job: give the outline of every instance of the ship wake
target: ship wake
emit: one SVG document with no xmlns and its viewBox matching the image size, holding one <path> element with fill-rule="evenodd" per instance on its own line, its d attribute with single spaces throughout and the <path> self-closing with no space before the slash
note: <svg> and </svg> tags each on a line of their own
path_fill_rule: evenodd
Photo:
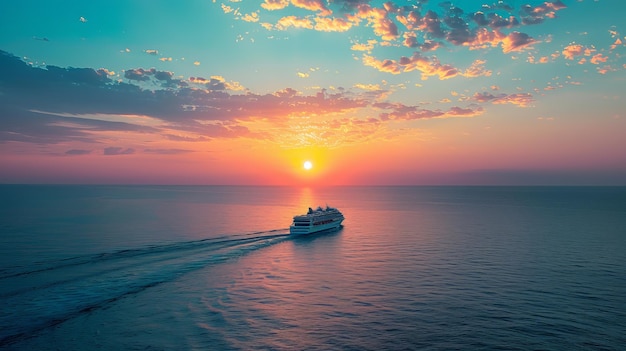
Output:
<svg viewBox="0 0 626 351">
<path fill-rule="evenodd" d="M 134 295 L 152 287 L 175 280 L 190 272 L 210 266 L 219 264 L 261 248 L 289 239 L 288 228 L 269 231 L 240 234 L 200 240 L 154 245 L 139 248 L 72 257 L 66 259 L 42 262 L 28 267 L 13 267 L 0 272 L 0 298 L 3 302 L 0 306 L 0 347 L 12 344 L 26 338 L 34 336 L 44 330 L 81 315 L 106 306 L 130 295 Z"/>
</svg>

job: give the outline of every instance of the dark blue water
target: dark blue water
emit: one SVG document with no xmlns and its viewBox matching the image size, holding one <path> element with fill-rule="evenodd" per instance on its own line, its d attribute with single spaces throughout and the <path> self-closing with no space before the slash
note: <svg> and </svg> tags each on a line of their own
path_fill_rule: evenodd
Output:
<svg viewBox="0 0 626 351">
<path fill-rule="evenodd" d="M 619 350 L 626 342 L 626 187 L 350 187 L 328 188 L 119 186 L 34 186 L 0 185 L 0 348 L 20 350 L 162 350 L 169 349 L 210 350 L 571 350 Z M 291 216 L 325 203 L 341 209 L 347 219 L 340 231 L 293 239 L 287 234 Z"/>
</svg>

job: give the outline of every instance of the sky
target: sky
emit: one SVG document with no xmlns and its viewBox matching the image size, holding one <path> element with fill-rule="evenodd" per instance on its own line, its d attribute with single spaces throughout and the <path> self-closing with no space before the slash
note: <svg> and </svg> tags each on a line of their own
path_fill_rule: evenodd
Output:
<svg viewBox="0 0 626 351">
<path fill-rule="evenodd" d="M 246 0 L 161 0 L 53 1 L 0 1 L 0 183 L 163 184 L 338 185 L 626 185 L 626 2 L 621 0 L 494 1 Z"/>
</svg>

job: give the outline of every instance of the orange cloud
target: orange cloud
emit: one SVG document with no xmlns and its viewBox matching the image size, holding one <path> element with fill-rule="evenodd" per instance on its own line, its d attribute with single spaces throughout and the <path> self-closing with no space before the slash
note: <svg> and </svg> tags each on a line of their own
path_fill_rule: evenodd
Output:
<svg viewBox="0 0 626 351">
<path fill-rule="evenodd" d="M 501 45 L 504 54 L 505 53 L 521 51 L 526 48 L 538 42 L 536 40 L 524 33 L 517 32 L 513 32 L 507 35 L 497 30 L 490 31 L 486 28 L 479 28 L 476 33 L 472 41 L 463 42 L 463 45 L 468 46 L 472 50 L 483 49 L 489 47 L 494 47 Z"/>
<path fill-rule="evenodd" d="M 610 49 L 613 50 L 617 48 L 619 46 L 623 45 L 623 43 L 620 38 L 617 38 L 614 43 L 610 46 Z"/>
<path fill-rule="evenodd" d="M 362 4 L 358 6 L 358 10 L 355 14 L 355 17 L 359 19 L 365 19 L 372 27 L 375 34 L 383 40 L 388 41 L 396 39 L 399 35 L 397 26 L 392 20 L 388 18 L 388 13 L 386 9 L 382 8 L 374 8 L 367 4 Z"/>
<path fill-rule="evenodd" d="M 493 72 L 484 68 L 484 64 L 487 62 L 483 60 L 477 60 L 472 63 L 472 64 L 463 74 L 463 76 L 471 78 L 475 77 L 484 76 L 491 76 L 492 73 Z"/>
<path fill-rule="evenodd" d="M 459 74 L 458 70 L 454 67 L 448 64 L 441 64 L 436 58 L 432 58 L 425 57 L 416 52 L 412 57 L 401 57 L 399 61 L 391 60 L 387 59 L 382 61 L 377 60 L 369 55 L 364 55 L 363 60 L 364 64 L 375 68 L 382 72 L 386 72 L 394 74 L 398 74 L 402 72 L 410 72 L 416 70 L 420 71 L 422 74 L 422 79 L 425 80 L 432 76 L 438 76 L 440 80 L 451 78 Z"/>
<path fill-rule="evenodd" d="M 316 12 L 320 12 L 320 15 L 325 16 L 332 14 L 332 11 L 328 9 L 323 1 L 319 0 L 291 0 L 291 2 L 294 6 L 308 10 Z"/>
<path fill-rule="evenodd" d="M 373 67 L 382 72 L 392 73 L 393 74 L 397 74 L 401 73 L 400 67 L 397 62 L 393 60 L 387 59 L 380 61 L 369 55 L 363 55 L 363 63 L 367 66 Z"/>
<path fill-rule="evenodd" d="M 373 49 L 375 44 L 377 44 L 377 41 L 375 40 L 368 40 L 367 43 L 356 43 L 352 45 L 351 50 L 358 51 L 365 51 L 369 52 Z"/>
<path fill-rule="evenodd" d="M 573 45 L 568 45 L 562 52 L 563 56 L 567 59 L 572 60 L 577 56 L 579 56 L 583 55 L 584 49 L 585 48 L 581 45 L 577 44 L 571 44 Z"/>
<path fill-rule="evenodd" d="M 343 32 L 348 30 L 352 27 L 352 23 L 344 19 L 338 18 L 316 17 L 315 20 L 316 23 L 314 29 L 319 31 L 332 32 Z"/>
<path fill-rule="evenodd" d="M 259 21 L 259 17 L 257 12 L 251 12 L 253 13 L 243 15 L 240 19 L 247 22 L 257 22 Z"/>
<path fill-rule="evenodd" d="M 524 33 L 517 32 L 513 32 L 505 36 L 502 40 L 502 48 L 504 53 L 515 52 L 520 51 L 538 42 L 532 38 Z"/>
<path fill-rule="evenodd" d="M 597 65 L 601 63 L 605 63 L 608 59 L 608 57 L 607 56 L 603 56 L 601 53 L 597 53 L 599 54 L 594 55 L 590 60 L 591 63 Z"/>
<path fill-rule="evenodd" d="M 279 10 L 284 8 L 288 6 L 290 1 L 286 0 L 265 0 L 261 5 L 262 8 L 272 11 L 273 10 Z"/>
<path fill-rule="evenodd" d="M 376 68 L 380 71 L 395 74 L 399 74 L 403 72 L 410 72 L 416 70 L 422 73 L 421 79 L 425 80 L 432 76 L 438 76 L 440 80 L 448 79 L 460 75 L 470 78 L 482 76 L 490 76 L 493 72 L 484 68 L 485 60 L 475 60 L 468 69 L 462 72 L 450 64 L 441 64 L 436 57 L 429 57 L 423 56 L 416 51 L 411 57 L 401 57 L 398 61 L 389 59 L 379 60 L 369 55 L 363 55 L 363 61 L 364 65 Z"/>
<path fill-rule="evenodd" d="M 299 18 L 295 16 L 287 16 L 280 18 L 274 27 L 279 30 L 285 30 L 290 27 L 311 29 L 314 27 L 310 19 L 304 18 Z"/>
</svg>

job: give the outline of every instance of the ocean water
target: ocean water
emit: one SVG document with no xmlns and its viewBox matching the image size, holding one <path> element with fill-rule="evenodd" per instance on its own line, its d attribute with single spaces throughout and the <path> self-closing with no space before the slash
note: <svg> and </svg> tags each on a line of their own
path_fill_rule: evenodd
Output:
<svg viewBox="0 0 626 351">
<path fill-rule="evenodd" d="M 333 188 L 154 186 L 54 186 L 0 185 L 0 349 L 17 350 L 621 350 L 626 346 L 626 187 L 337 187 Z M 340 209 L 347 218 L 339 231 L 294 238 L 287 235 L 291 217 L 313 206 L 329 204 Z"/>
</svg>

